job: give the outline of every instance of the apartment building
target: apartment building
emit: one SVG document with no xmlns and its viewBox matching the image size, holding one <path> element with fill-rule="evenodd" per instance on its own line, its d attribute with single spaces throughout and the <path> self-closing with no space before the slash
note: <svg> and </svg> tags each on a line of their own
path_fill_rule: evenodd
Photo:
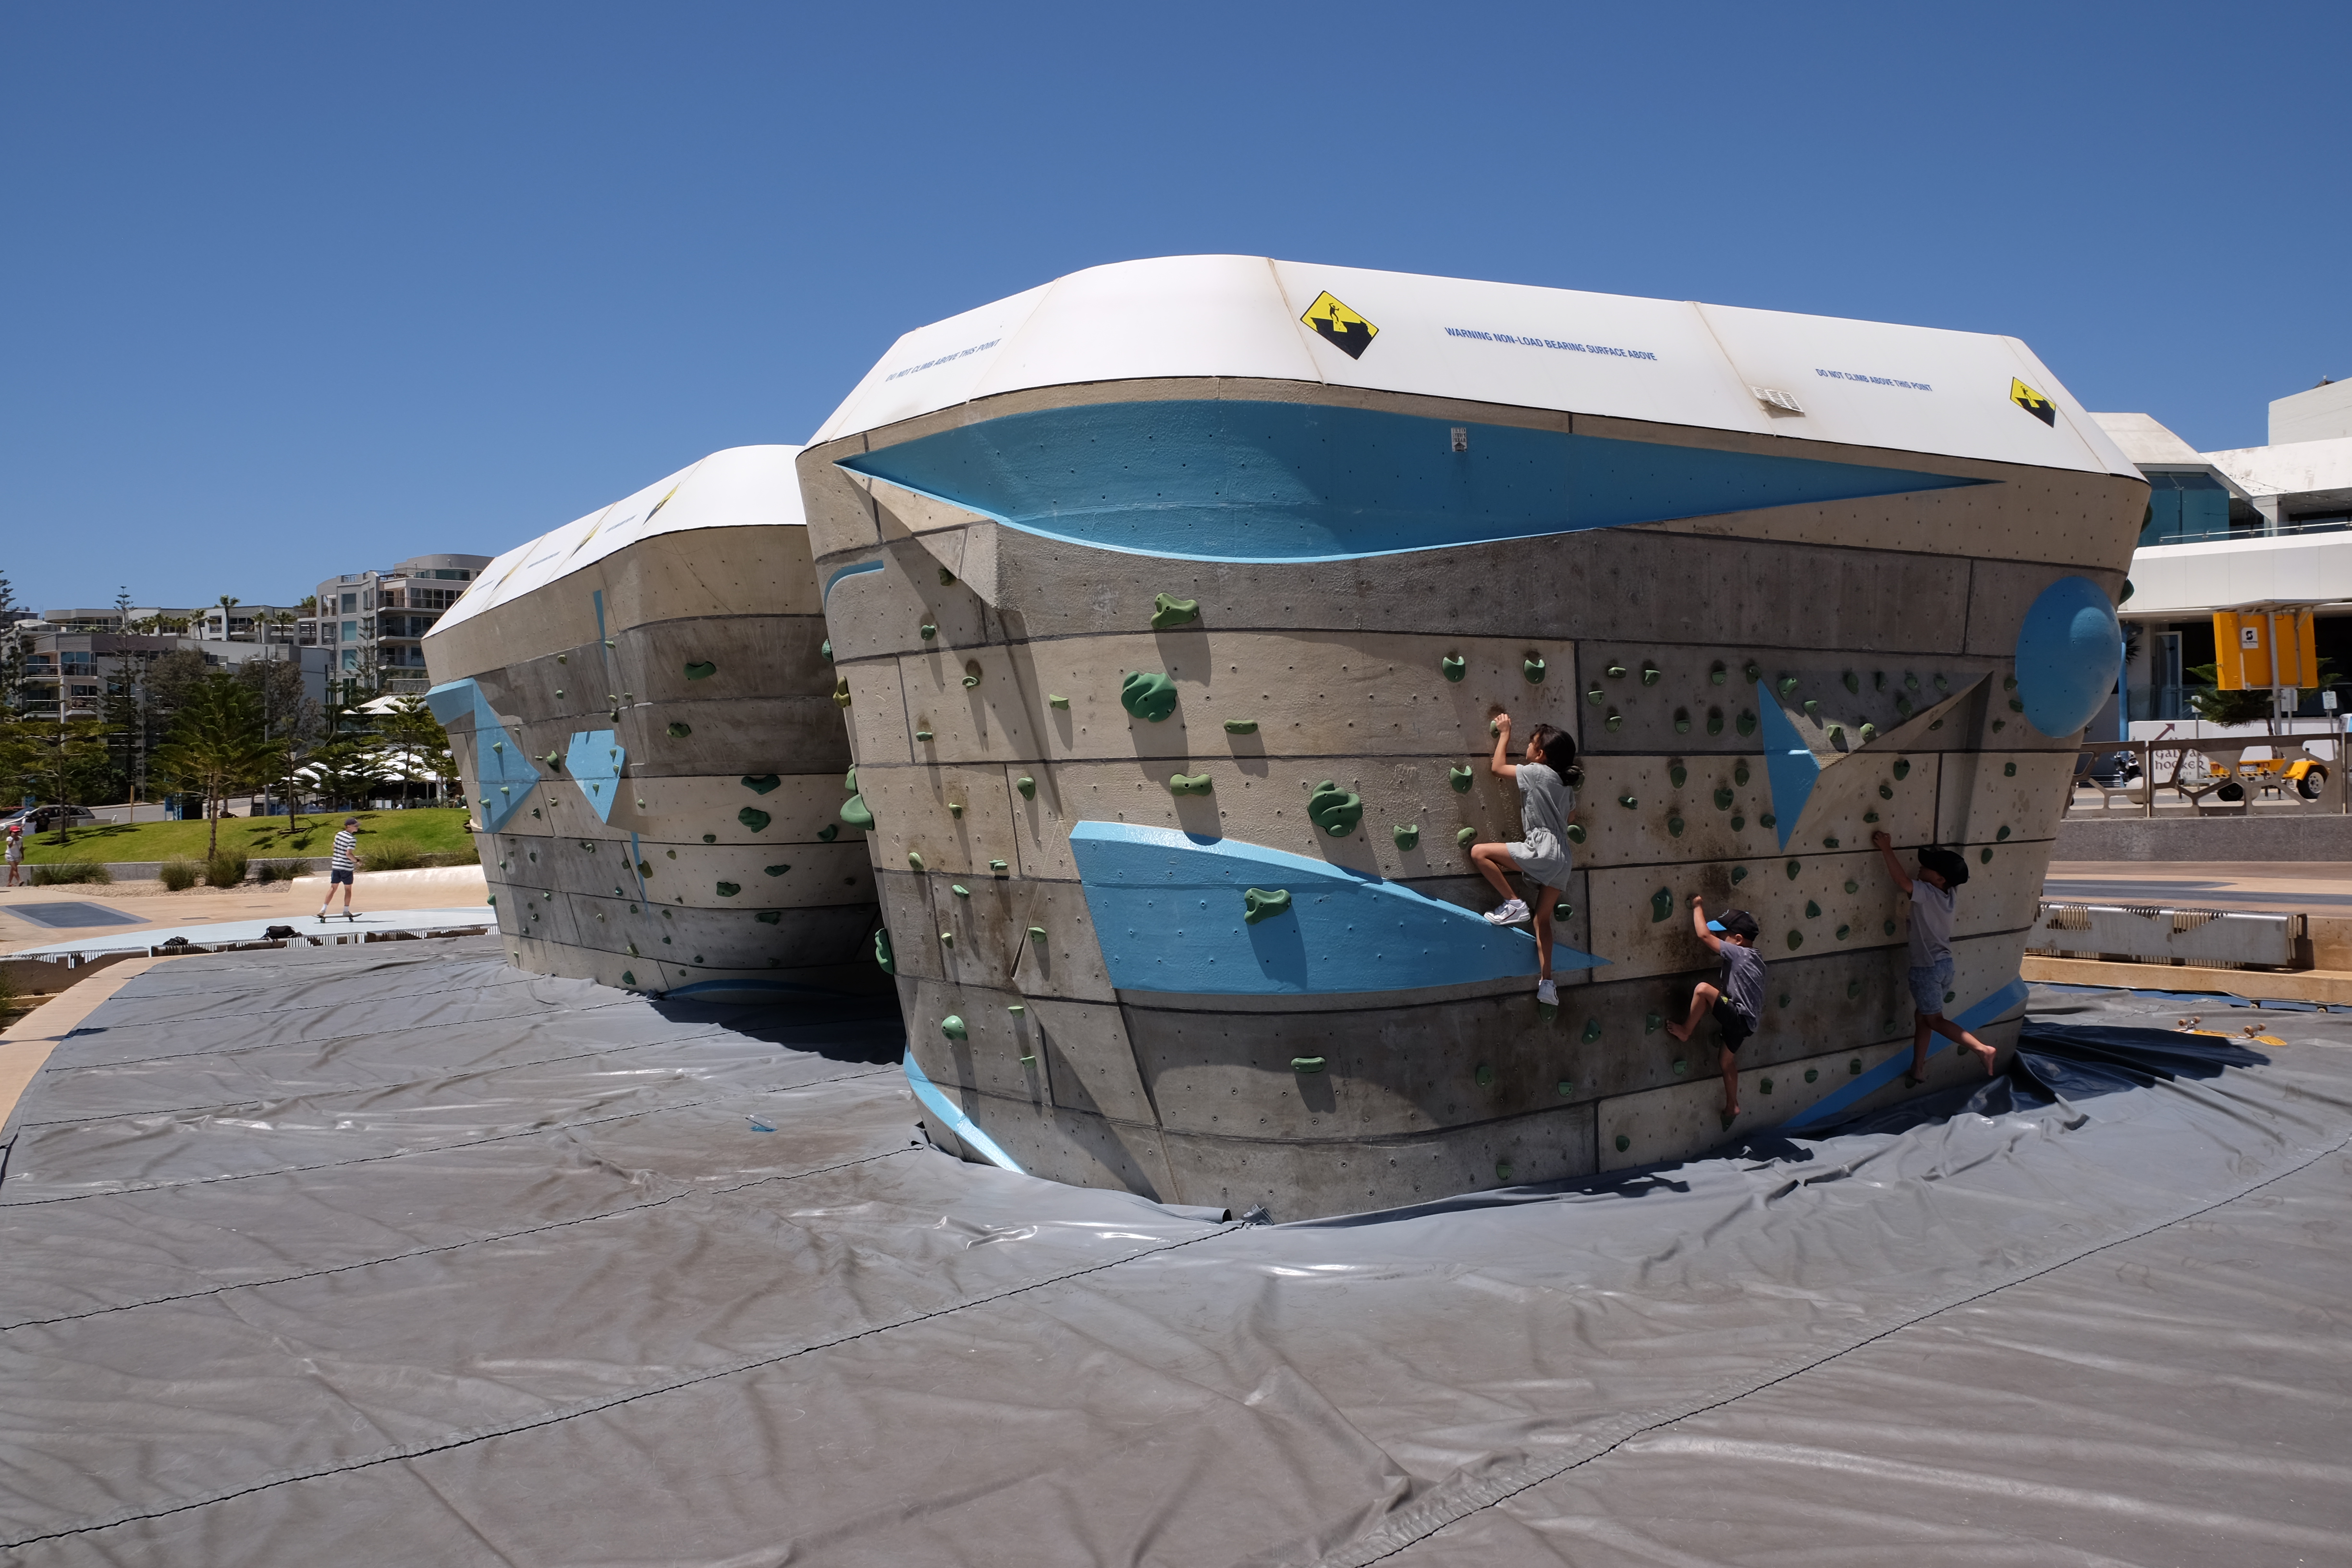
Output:
<svg viewBox="0 0 2352 1568">
<path fill-rule="evenodd" d="M 322 650 L 337 679 L 357 689 L 388 695 L 421 695 L 429 685 L 420 640 L 493 558 L 469 554 L 429 554 L 408 558 L 387 570 L 344 574 L 319 584 L 316 613 L 297 616 L 293 637 L 298 647 Z"/>
</svg>

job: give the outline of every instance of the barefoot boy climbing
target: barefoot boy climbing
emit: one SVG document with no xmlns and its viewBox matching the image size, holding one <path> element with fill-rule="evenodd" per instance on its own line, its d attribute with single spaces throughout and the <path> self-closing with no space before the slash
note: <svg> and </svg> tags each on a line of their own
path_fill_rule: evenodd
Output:
<svg viewBox="0 0 2352 1568">
<path fill-rule="evenodd" d="M 1915 1002 L 1915 1037 L 1911 1079 L 1915 1085 L 1924 1081 L 1930 1034 L 1938 1033 L 1979 1055 L 1989 1077 L 1995 1073 L 1996 1049 L 1942 1016 L 1945 994 L 1954 975 L 1950 937 L 1957 888 L 1968 881 L 1966 858 L 1952 851 L 1930 846 L 1918 851 L 1916 877 L 1906 874 L 1894 851 L 1890 836 L 1883 830 L 1873 833 L 1872 843 L 1880 850 L 1892 879 L 1912 900 L 1907 982 Z"/>
<path fill-rule="evenodd" d="M 1695 986 L 1688 1016 L 1682 1023 L 1667 1025 L 1667 1032 L 1678 1041 L 1688 1042 L 1703 1017 L 1712 1009 L 1721 1033 L 1720 1068 L 1725 1084 L 1724 1114 L 1727 1122 L 1740 1114 L 1737 1050 L 1758 1026 L 1763 997 L 1765 964 L 1754 947 L 1759 929 L 1752 916 L 1744 910 L 1728 910 L 1713 921 L 1706 917 L 1700 894 L 1691 898 L 1695 931 L 1721 960 L 1720 986 L 1703 982 Z"/>
</svg>

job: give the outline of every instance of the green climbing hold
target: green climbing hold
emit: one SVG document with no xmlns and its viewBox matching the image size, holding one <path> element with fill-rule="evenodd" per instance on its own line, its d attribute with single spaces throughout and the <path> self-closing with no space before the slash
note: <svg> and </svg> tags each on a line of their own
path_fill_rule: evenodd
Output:
<svg viewBox="0 0 2352 1568">
<path fill-rule="evenodd" d="M 1634 809 L 1638 807 L 1639 804 L 1637 797 L 1629 794 L 1620 795 L 1617 802 L 1621 806 L 1629 809 Z"/>
<path fill-rule="evenodd" d="M 832 662 L 834 656 L 830 640 L 826 639 L 821 643 L 820 651 L 821 658 L 824 661 Z"/>
<path fill-rule="evenodd" d="M 1617 1134 L 1614 1140 L 1614 1148 L 1621 1152 L 1626 1152 L 1630 1146 L 1630 1140 L 1625 1134 Z"/>
<path fill-rule="evenodd" d="M 1687 779 L 1687 769 L 1680 761 L 1670 764 L 1669 771 L 1670 784 L 1678 789 L 1684 786 Z"/>
<path fill-rule="evenodd" d="M 772 878 L 780 877 L 789 872 L 791 868 L 789 863 L 782 863 L 763 867 L 764 873 Z"/>
<path fill-rule="evenodd" d="M 718 896 L 731 898 L 740 893 L 740 884 L 728 881 L 719 881 L 714 884 Z"/>
<path fill-rule="evenodd" d="M 1843 682 L 1850 693 L 1858 693 L 1860 682 L 1855 671 L 1848 670 L 1843 674 Z"/>
<path fill-rule="evenodd" d="M 1933 683 L 1938 691 L 1948 691 L 1949 688 L 1948 679 L 1942 673 L 1938 672 L 1933 678 Z"/>
<path fill-rule="evenodd" d="M 1066 696 L 1049 694 L 1047 699 L 1049 706 L 1054 709 L 1066 710 L 1069 708 L 1070 700 Z"/>
<path fill-rule="evenodd" d="M 558 771 L 562 770 L 562 761 L 560 753 L 550 752 L 542 760 L 552 768 Z"/>
<path fill-rule="evenodd" d="M 1474 780 L 1473 771 L 1467 764 L 1449 768 L 1448 782 L 1450 786 L 1456 794 L 1465 794 L 1471 789 Z"/>
<path fill-rule="evenodd" d="M 1709 673 L 1710 684 L 1720 685 L 1725 684 L 1727 675 L 1727 668 L 1722 660 L 1717 660 L 1712 664 Z"/>
<path fill-rule="evenodd" d="M 1893 791 L 1890 785 L 1882 783 L 1877 786 L 1880 798 L 1889 800 L 1893 798 Z"/>
<path fill-rule="evenodd" d="M 928 728 L 919 728 L 914 732 L 914 739 L 919 742 L 927 743 L 932 741 L 934 737 L 933 731 Z"/>
<path fill-rule="evenodd" d="M 778 774 L 772 773 L 759 777 L 744 776 L 740 781 L 743 786 L 759 795 L 770 793 L 779 787 L 781 780 Z"/>
<path fill-rule="evenodd" d="M 1862 987 L 1861 984 L 1858 980 L 1849 981 L 1846 990 L 1846 994 L 1849 1000 L 1856 998 L 1861 994 Z"/>
<path fill-rule="evenodd" d="M 1475 839 L 1476 832 L 1475 827 L 1465 826 L 1458 830 L 1456 836 L 1457 846 L 1467 846 Z"/>
<path fill-rule="evenodd" d="M 1751 775 L 1747 764 L 1743 762 L 1735 763 L 1733 775 L 1735 784 L 1744 786 L 1749 782 Z"/>
<path fill-rule="evenodd" d="M 1801 861 L 1792 858 L 1786 862 L 1785 868 L 1788 878 L 1792 880 L 1796 879 L 1801 869 Z"/>
<path fill-rule="evenodd" d="M 941 1020 L 940 1030 L 943 1036 L 951 1039 L 962 1040 L 968 1038 L 968 1030 L 963 1021 L 959 1016 L 950 1015 Z"/>
<path fill-rule="evenodd" d="M 1009 869 L 1008 862 L 1001 858 L 992 858 L 988 861 L 988 865 L 992 873 L 1004 873 Z"/>
<path fill-rule="evenodd" d="M 2003 677 L 2003 691 L 2014 691 L 2017 688 L 2018 682 L 2014 675 Z"/>
<path fill-rule="evenodd" d="M 1851 926 L 1842 923 L 1836 930 L 1835 934 L 1836 939 L 1843 942 L 1849 939 L 1851 932 Z"/>
<path fill-rule="evenodd" d="M 1408 824 L 1392 826 L 1392 838 L 1399 850 L 1410 850 L 1417 847 L 1421 828 L 1416 825 Z"/>
<path fill-rule="evenodd" d="M 1863 742 L 1867 745 L 1874 741 L 1878 732 L 1874 724 L 1865 722 L 1860 726 L 1859 734 Z"/>
<path fill-rule="evenodd" d="M 1661 1015 L 1653 1013 L 1645 1016 L 1644 1024 L 1644 1034 L 1654 1033 L 1663 1026 L 1664 1020 Z"/>
<path fill-rule="evenodd" d="M 1255 733 L 1260 726 L 1255 720 L 1225 720 L 1223 726 L 1226 732 L 1235 734 L 1247 734 Z"/>
<path fill-rule="evenodd" d="M 1650 900 L 1654 923 L 1663 921 L 1669 918 L 1673 911 L 1673 897 L 1669 889 L 1662 887 L 1653 894 Z"/>
<path fill-rule="evenodd" d="M 1287 889 L 1265 889 L 1251 888 L 1244 891 L 1245 923 L 1253 925 L 1283 913 L 1290 908 L 1291 895 Z"/>
<path fill-rule="evenodd" d="M 953 584 L 955 580 L 953 574 L 950 569 L 943 566 L 939 569 L 938 579 L 940 585 L 949 585 Z"/>
<path fill-rule="evenodd" d="M 1858 1076 L 1863 1068 L 1859 1058 L 1849 1060 L 1849 1075 Z"/>
<path fill-rule="evenodd" d="M 1730 880 L 1735 885 L 1745 879 L 1748 874 L 1748 868 L 1744 866 L 1738 866 L 1734 868 L 1730 875 Z"/>
<path fill-rule="evenodd" d="M 716 664 L 709 661 L 688 661 L 684 666 L 685 678 L 689 680 L 697 680 L 705 679 L 716 673 Z"/>
<path fill-rule="evenodd" d="M 2006 841 L 2012 830 L 2007 826 L 2001 826 L 1998 830 L 1996 836 L 1996 842 Z"/>
<path fill-rule="evenodd" d="M 1203 795 L 1212 793 L 1212 777 L 1205 772 L 1196 775 L 1172 774 L 1168 783 L 1172 794 L 1180 795 Z"/>
<path fill-rule="evenodd" d="M 1808 1083 L 1816 1082 L 1818 1076 L 1818 1069 L 1807 1068 L 1804 1074 L 1804 1080 Z"/>
<path fill-rule="evenodd" d="M 1773 1080 L 1769 1077 L 1760 1079 L 1759 1087 L 1761 1093 L 1768 1096 L 1773 1092 Z"/>
<path fill-rule="evenodd" d="M 1832 747 L 1842 747 L 1844 743 L 1844 734 L 1842 725 L 1832 723 L 1827 727 L 1826 739 Z"/>
<path fill-rule="evenodd" d="M 690 725 L 681 722 L 671 722 L 667 727 L 667 732 L 672 738 L 686 738 L 692 733 Z"/>
<path fill-rule="evenodd" d="M 1743 710 L 1734 724 L 1738 733 L 1744 737 L 1753 735 L 1757 728 L 1757 720 L 1751 712 Z"/>
<path fill-rule="evenodd" d="M 1735 831 L 1743 830 L 1746 825 L 1746 817 L 1742 815 L 1735 814 L 1730 820 L 1730 825 Z"/>
<path fill-rule="evenodd" d="M 2016 775 L 2017 768 L 2014 761 L 2005 763 L 2003 772 L 2005 776 L 2012 777 Z"/>
<path fill-rule="evenodd" d="M 1680 837 L 1684 831 L 1686 825 L 1684 819 L 1678 816 L 1670 816 L 1667 824 L 1669 834 L 1673 837 Z"/>
<path fill-rule="evenodd" d="M 942 931 L 940 934 L 940 940 L 942 945 L 951 949 L 954 945 L 954 936 L 951 931 Z"/>
<path fill-rule="evenodd" d="M 1892 771 L 1895 778 L 1899 781 L 1906 777 L 1911 766 L 1907 757 L 1896 761 L 1893 765 Z"/>
<path fill-rule="evenodd" d="M 1832 836 L 1823 837 L 1822 842 L 1825 847 L 1834 850 L 1840 847 L 1840 840 Z"/>
<path fill-rule="evenodd" d="M 1990 847 L 1985 847 L 1980 852 L 1980 863 L 1989 865 L 1993 858 L 1993 850 Z"/>
<path fill-rule="evenodd" d="M 967 661 L 961 684 L 968 689 L 975 688 L 981 683 L 982 674 L 980 665 L 975 661 Z"/>
<path fill-rule="evenodd" d="M 1857 893 L 1860 886 L 1856 880 L 1850 879 L 1843 884 L 1845 891 L 1850 894 Z"/>
<path fill-rule="evenodd" d="M 1464 679 L 1466 672 L 1466 661 L 1459 656 L 1450 654 L 1441 658 L 1440 664 L 1441 673 L 1447 681 L 1458 682 Z"/>
<path fill-rule="evenodd" d="M 1123 707 L 1132 715 L 1150 722 L 1161 722 L 1173 711 L 1178 697 L 1172 679 L 1161 672 L 1137 671 L 1128 675 L 1122 684 L 1120 700 Z"/>
<path fill-rule="evenodd" d="M 1612 708 L 1607 714 L 1605 720 L 1605 729 L 1613 733 L 1620 730 L 1623 721 L 1622 716 Z"/>
<path fill-rule="evenodd" d="M 1650 661 L 1645 658 L 1641 674 L 1641 683 L 1645 686 L 1654 686 L 1661 678 L 1662 671 Z"/>
<path fill-rule="evenodd" d="M 839 827 L 837 824 L 826 824 L 818 830 L 816 837 L 822 842 L 832 842 L 837 837 Z"/>
<path fill-rule="evenodd" d="M 636 869 L 640 877 L 649 877 L 654 873 L 649 862 L 641 859 L 636 864 Z M 675 852 L 671 852 L 673 858 Z"/>
<path fill-rule="evenodd" d="M 1706 732 L 1711 736 L 1719 735 L 1724 728 L 1724 717 L 1719 708 L 1709 708 L 1706 723 Z"/>
<path fill-rule="evenodd" d="M 1907 697 L 1898 695 L 1895 705 L 1899 716 L 1906 719 L 1912 716 L 1915 710 L 1914 706 Z"/>
<path fill-rule="evenodd" d="M 634 986 L 636 983 L 635 978 L 633 972 L 625 970 L 621 977 L 625 985 Z"/>
<path fill-rule="evenodd" d="M 1801 705 L 1802 710 L 1810 717 L 1818 717 L 1820 713 L 1820 701 L 1816 699 L 1806 699 Z"/>
<path fill-rule="evenodd" d="M 1346 837 L 1356 828 L 1363 814 L 1363 805 L 1359 795 L 1339 790 L 1332 780 L 1324 780 L 1310 795 L 1307 807 L 1309 817 L 1327 835 L 1334 837 Z"/>
<path fill-rule="evenodd" d="M 1883 928 L 1884 933 L 1889 936 L 1894 935 L 1896 930 L 1895 921 L 1890 919 L 1884 921 Z"/>
<path fill-rule="evenodd" d="M 1802 932 L 1792 929 L 1787 934 L 1787 945 L 1792 951 L 1801 948 L 1803 941 Z"/>
<path fill-rule="evenodd" d="M 1530 657 L 1523 662 L 1523 672 L 1527 680 L 1530 683 L 1539 683 L 1544 679 L 1547 667 L 1543 659 L 1537 657 Z"/>
<path fill-rule="evenodd" d="M 1691 727 L 1691 720 L 1687 709 L 1679 708 L 1675 710 L 1674 726 L 1677 733 L 1687 733 Z"/>
<path fill-rule="evenodd" d="M 861 830 L 869 829 L 874 826 L 875 819 L 869 807 L 860 794 L 850 796 L 839 809 L 838 816 L 844 824 Z"/>
<path fill-rule="evenodd" d="M 707 833 L 702 836 L 702 842 L 714 845 L 717 841 L 717 835 L 710 833 Z"/>
<path fill-rule="evenodd" d="M 907 858 L 911 869 L 919 872 L 926 869 L 925 861 L 919 851 L 909 851 Z"/>
<path fill-rule="evenodd" d="M 1293 1057 L 1290 1064 L 1294 1072 L 1304 1074 L 1322 1073 L 1327 1066 L 1326 1058 L 1319 1057 Z"/>
<path fill-rule="evenodd" d="M 1492 1065 L 1481 1062 L 1475 1068 L 1474 1073 L 1475 1080 L 1482 1087 L 1491 1086 L 1495 1081 L 1496 1074 Z"/>
<path fill-rule="evenodd" d="M 2008 707 L 2013 711 L 2022 713 L 2024 710 L 2024 704 L 2021 699 L 2012 697 L 2008 700 Z"/>
<path fill-rule="evenodd" d="M 960 819 L 963 813 L 964 805 L 960 802 L 950 801 L 947 803 L 947 807 L 952 817 Z"/>
<path fill-rule="evenodd" d="M 1597 1017 L 1589 1017 L 1581 1035 L 1581 1041 L 1588 1044 L 1600 1041 L 1602 1032 L 1601 1024 Z"/>
<path fill-rule="evenodd" d="M 1761 680 L 1762 670 L 1759 664 L 1752 658 L 1746 662 L 1743 671 L 1745 679 L 1751 684 Z"/>
<path fill-rule="evenodd" d="M 1863 819 L 1865 824 L 1876 824 L 1881 820 L 1878 813 L 1874 809 L 1864 812 Z"/>
<path fill-rule="evenodd" d="M 2005 729 L 2006 721 L 1995 719 L 1990 725 L 1991 730 L 1997 733 Z"/>
<path fill-rule="evenodd" d="M 780 925 L 782 916 L 782 910 L 772 910 L 759 911 L 754 917 L 759 922 L 772 925 Z"/>
<path fill-rule="evenodd" d="M 1790 1005 L 1791 998 L 1790 994 L 1784 992 L 1778 996 L 1778 1005 L 1784 1009 Z"/>
<path fill-rule="evenodd" d="M 1777 819 L 1774 814 L 1767 812 L 1759 815 L 1759 821 L 1761 826 L 1769 828 L 1777 826 Z"/>
<path fill-rule="evenodd" d="M 1572 1080 L 1564 1079 L 1557 1081 L 1555 1088 L 1558 1094 L 1564 1098 L 1571 1096 L 1574 1091 L 1574 1084 Z"/>
<path fill-rule="evenodd" d="M 1499 1181 L 1507 1182 L 1512 1179 L 1513 1166 L 1509 1161 L 1497 1161 L 1495 1167 L 1496 1177 Z"/>
<path fill-rule="evenodd" d="M 1809 900 L 1806 908 L 1807 918 L 1820 918 L 1822 911 L 1817 901 Z"/>
<path fill-rule="evenodd" d="M 1155 631 L 1166 630 L 1200 619 L 1198 599 L 1180 599 L 1161 592 L 1156 596 L 1150 624 Z"/>
<path fill-rule="evenodd" d="M 1734 790 L 1729 786 L 1719 786 L 1713 794 L 1714 803 L 1718 809 L 1727 809 L 1733 805 L 1736 798 Z"/>
<path fill-rule="evenodd" d="M 1688 1063 L 1686 1058 L 1676 1058 L 1672 1065 L 1672 1069 L 1675 1076 L 1683 1076 L 1686 1074 L 1688 1069 Z"/>
<path fill-rule="evenodd" d="M 1794 690 L 1799 683 L 1798 678 L 1793 675 L 1783 674 L 1776 680 L 1776 689 L 1781 697 L 1786 698 Z"/>
<path fill-rule="evenodd" d="M 772 818 L 770 814 L 750 806 L 740 808 L 737 816 L 739 823 L 751 832 L 757 833 L 762 831 L 771 824 Z"/>
<path fill-rule="evenodd" d="M 1605 672 L 1611 679 L 1622 679 L 1628 672 L 1627 668 L 1620 664 L 1613 663 L 1606 667 Z"/>
<path fill-rule="evenodd" d="M 1916 674 L 1906 671 L 1903 679 L 1903 685 L 1907 691 L 1917 692 L 1920 689 L 1920 684 Z"/>
<path fill-rule="evenodd" d="M 1587 835 L 1584 826 L 1579 823 L 1571 822 L 1567 826 L 1566 834 L 1571 843 L 1580 845 L 1586 842 Z"/>
<path fill-rule="evenodd" d="M 925 640 L 929 640 L 936 637 L 938 629 L 935 624 L 927 622 L 921 624 L 919 627 L 919 636 Z"/>
<path fill-rule="evenodd" d="M 1036 792 L 1036 782 L 1032 775 L 1024 774 L 1015 779 L 1015 790 L 1025 799 L 1034 799 Z"/>
<path fill-rule="evenodd" d="M 1586 694 L 1588 701 L 1594 705 L 1599 705 L 1603 702 L 1605 695 L 1603 689 L 1596 684 L 1589 689 Z"/>
</svg>

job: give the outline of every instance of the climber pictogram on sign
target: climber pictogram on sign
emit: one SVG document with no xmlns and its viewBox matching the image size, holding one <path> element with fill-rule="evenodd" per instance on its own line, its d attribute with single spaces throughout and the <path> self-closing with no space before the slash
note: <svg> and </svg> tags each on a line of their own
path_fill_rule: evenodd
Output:
<svg viewBox="0 0 2352 1568">
<path fill-rule="evenodd" d="M 1352 359 L 1360 358 L 1380 330 L 1326 290 L 1318 295 L 1300 320 Z"/>
<path fill-rule="evenodd" d="M 2010 397 L 2012 402 L 2048 426 L 2054 426 L 2056 410 L 2053 403 L 2042 394 L 2013 376 L 2011 384 Z"/>
</svg>

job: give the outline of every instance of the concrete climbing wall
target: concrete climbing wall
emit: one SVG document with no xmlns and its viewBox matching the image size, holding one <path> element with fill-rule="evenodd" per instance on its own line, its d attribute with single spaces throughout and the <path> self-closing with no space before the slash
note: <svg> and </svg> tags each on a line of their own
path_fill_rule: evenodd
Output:
<svg viewBox="0 0 2352 1568">
<path fill-rule="evenodd" d="M 810 988 L 869 992 L 887 986 L 871 958 L 877 926 L 874 877 L 865 846 L 835 819 L 848 755 L 792 462 L 796 447 L 731 448 L 499 558 L 425 640 L 434 709 L 448 729 L 465 779 L 499 925 L 517 966 L 643 991 L 695 995 Z"/>
<path fill-rule="evenodd" d="M 1065 281 L 902 340 L 798 461 L 857 767 L 839 804 L 870 850 L 928 1128 L 941 1146 L 1054 1178 L 1295 1219 L 1685 1157 L 1747 1128 L 1843 1113 L 1908 1093 L 1907 914 L 1869 838 L 1959 848 L 1973 874 L 1959 897 L 1949 1011 L 2005 1051 L 2022 1007 L 2017 975 L 2081 728 L 2113 674 L 2112 607 L 2145 497 L 2136 472 L 2074 431 L 2080 412 L 2022 348 L 2002 340 L 1827 322 L 1838 353 L 1934 363 L 1935 381 L 1890 378 L 1888 409 L 1726 405 L 1718 361 L 1633 393 L 1399 369 L 1390 388 L 1363 384 L 1384 342 L 1466 317 L 1570 307 L 1435 279 L 1385 297 L 1370 273 L 1258 282 L 1216 260 L 1198 274 L 1157 262 Z M 1558 929 L 1560 1003 L 1537 1005 L 1533 939 L 1486 926 L 1466 844 L 1518 837 L 1517 789 L 1486 768 L 1496 711 L 1573 733 L 1586 771 L 1571 822 L 1577 868 Z M 1690 896 L 1755 912 L 1769 971 L 1763 1026 L 1742 1052 L 1739 1127 L 1723 1116 L 1713 1026 L 1685 1046 L 1664 1030 L 1714 964 L 1690 929 Z M 1086 328 L 1106 300 L 1184 326 L 1120 378 Z M 1597 331 L 1512 343 L 1567 365 Z M 1979 1069 L 1938 1051 L 1928 1084 Z M 906 384 L 936 373 L 956 383 L 919 397 Z M 1735 320 L 1731 342 L 1780 339 Z M 1370 341 L 1328 304 L 1380 325 Z"/>
</svg>

